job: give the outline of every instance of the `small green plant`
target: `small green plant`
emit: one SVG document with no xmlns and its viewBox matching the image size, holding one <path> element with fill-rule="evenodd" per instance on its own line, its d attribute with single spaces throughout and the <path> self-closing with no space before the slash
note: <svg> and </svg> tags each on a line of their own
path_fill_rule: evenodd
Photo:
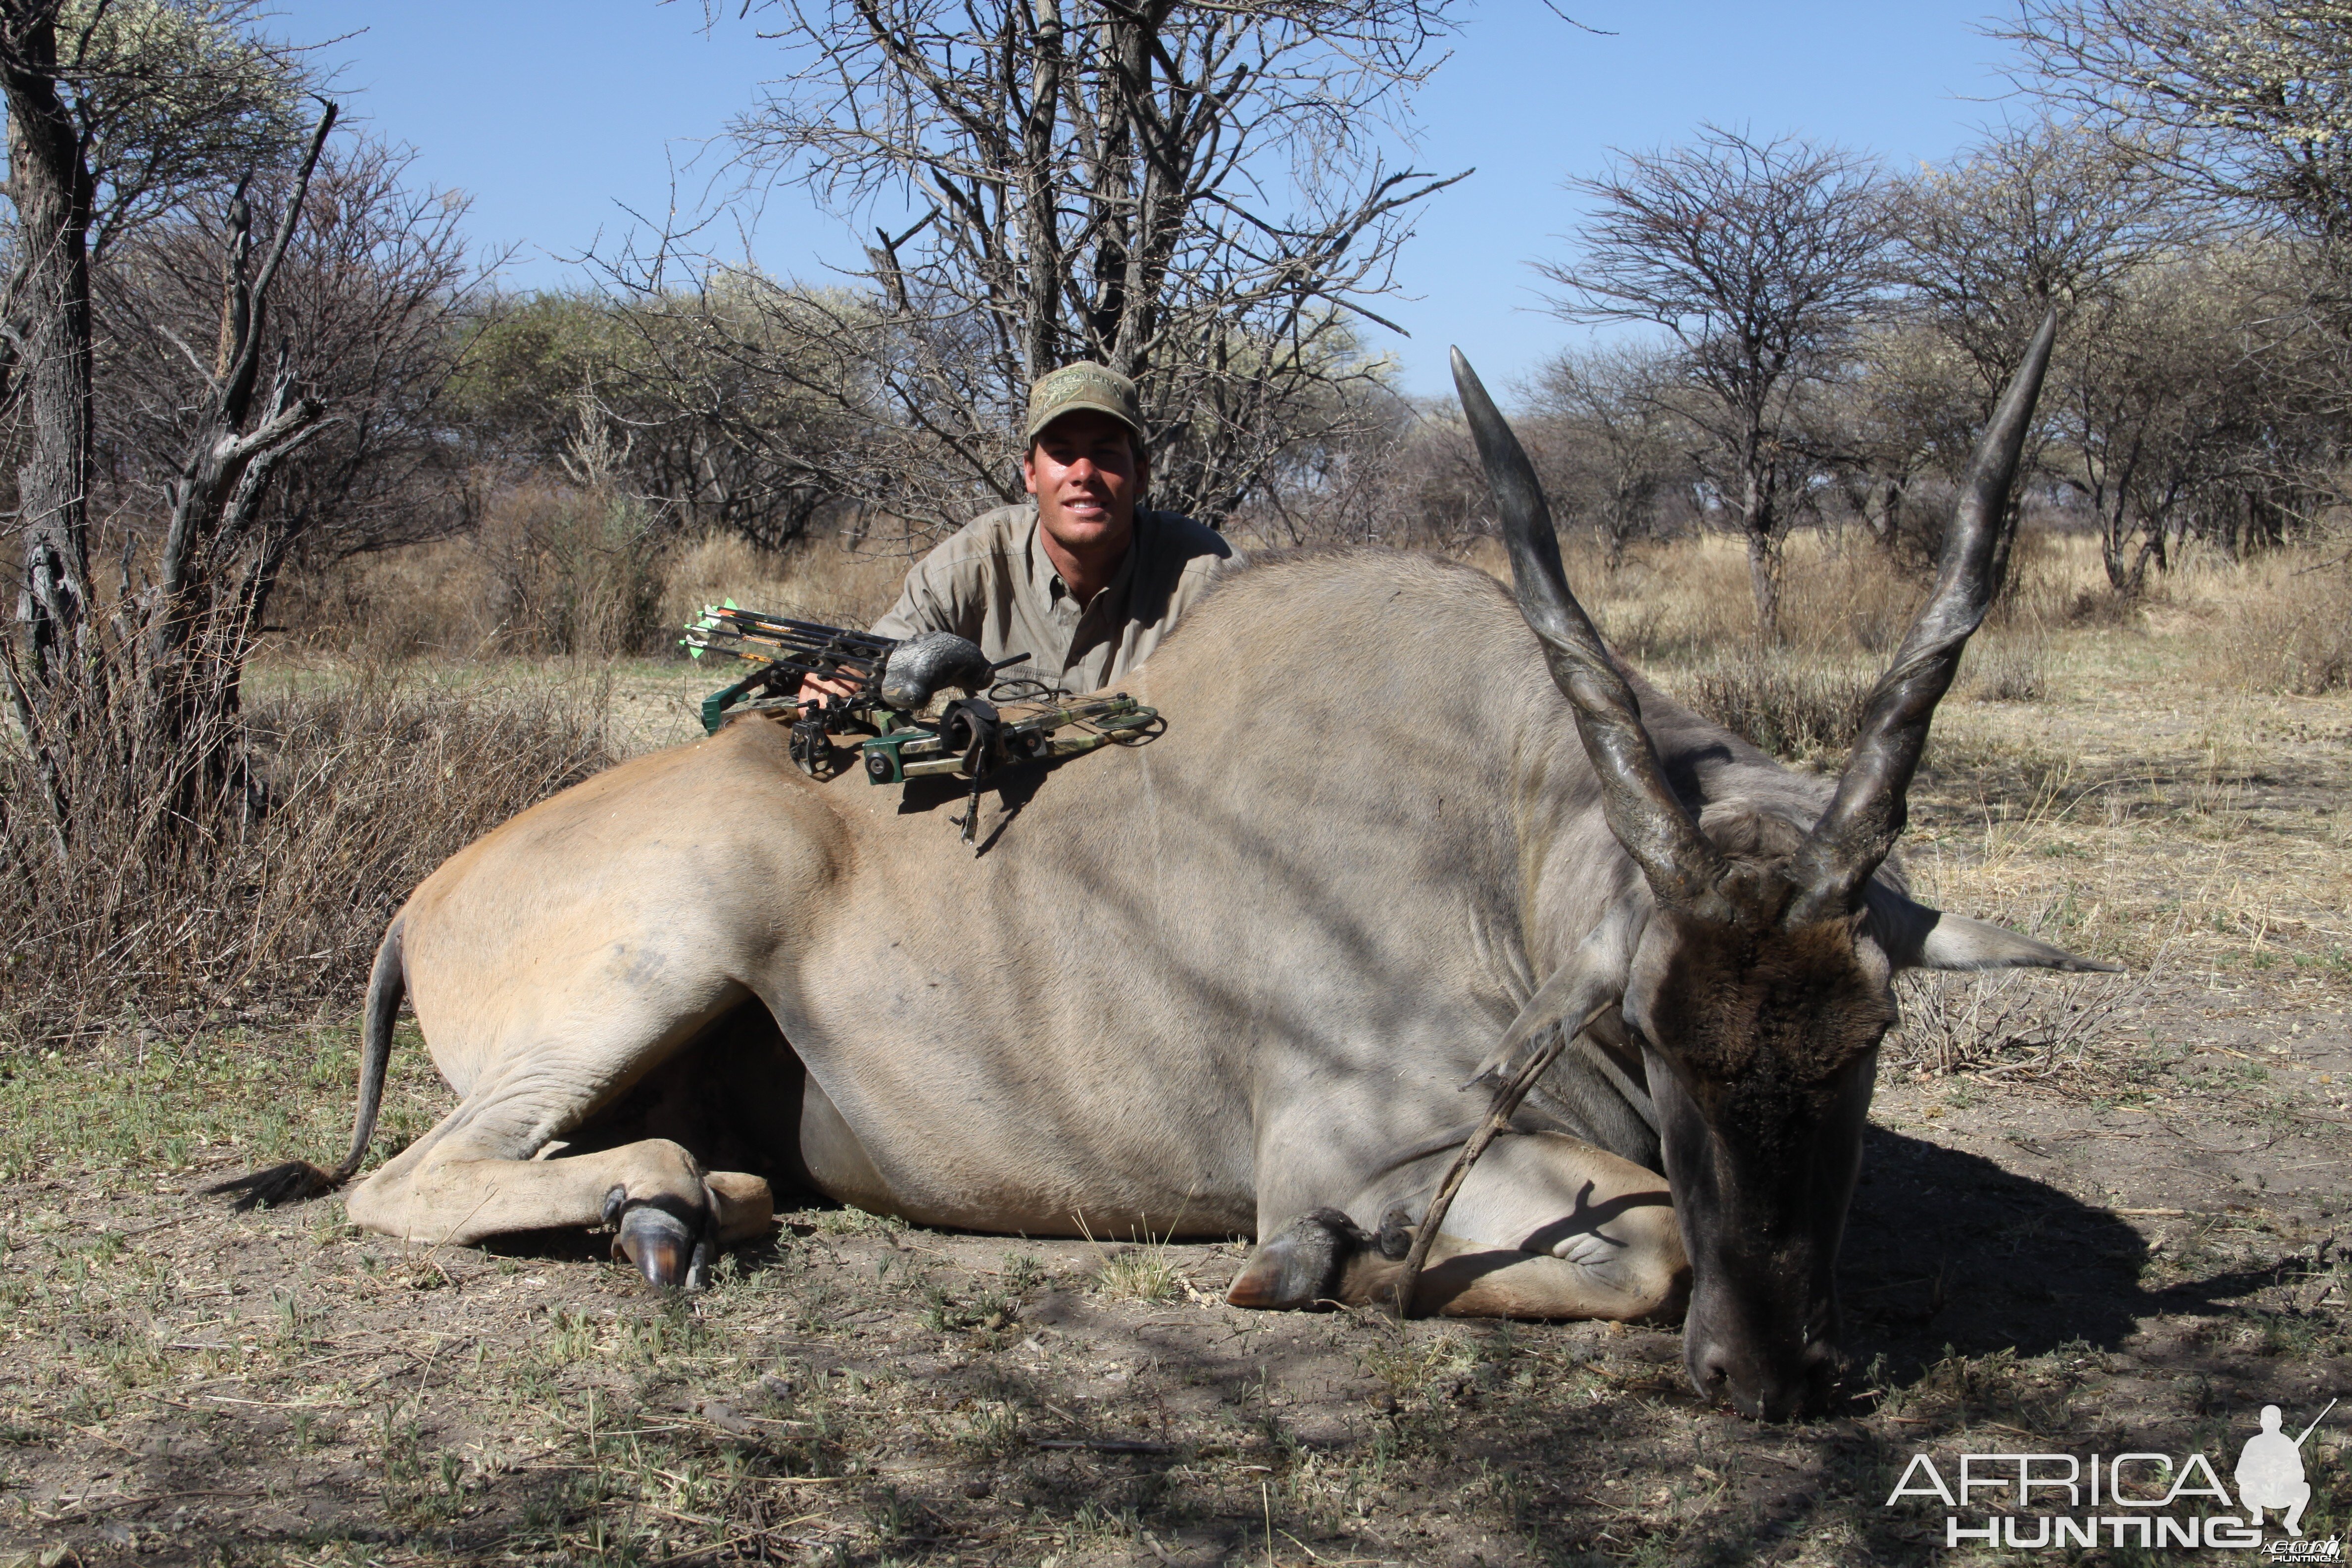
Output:
<svg viewBox="0 0 2352 1568">
<path fill-rule="evenodd" d="M 1471 1373 L 1480 1359 L 1477 1347 L 1458 1331 L 1446 1328 L 1416 1339 L 1408 1330 L 1376 1342 L 1362 1352 L 1362 1365 L 1399 1400 L 1424 1394 L 1433 1384 Z"/>
<path fill-rule="evenodd" d="M 594 1352 L 598 1337 L 594 1324 L 584 1312 L 560 1307 L 551 1311 L 548 1330 L 542 1342 L 542 1354 L 552 1365 L 562 1365 L 581 1359 Z"/>
<path fill-rule="evenodd" d="M 1024 1296 L 1043 1285 L 1048 1277 L 1039 1259 L 1031 1255 L 1007 1252 L 1003 1258 L 1000 1274 L 1006 1290 L 1016 1297 Z"/>
<path fill-rule="evenodd" d="M 1013 1454 L 1022 1447 L 1022 1430 L 1018 1411 L 1008 1402 L 993 1401 L 982 1404 L 966 1415 L 964 1426 L 952 1436 L 958 1447 L 978 1460 Z"/>
<path fill-rule="evenodd" d="M 895 1216 L 872 1214 L 857 1208 L 845 1207 L 815 1211 L 807 1217 L 809 1225 L 819 1235 L 842 1237 L 854 1236 L 874 1236 L 895 1237 L 908 1230 L 907 1222 Z"/>
<path fill-rule="evenodd" d="M 1001 1292 L 986 1291 L 968 1301 L 958 1301 L 945 1287 L 932 1286 L 926 1292 L 928 1301 L 923 1320 L 927 1327 L 940 1333 L 974 1332 L 975 1338 L 1000 1335 L 1011 1327 L 1018 1312 L 1018 1299 Z"/>
<path fill-rule="evenodd" d="M 844 1309 L 841 1290 L 832 1280 L 821 1278 L 811 1281 L 794 1299 L 791 1324 L 797 1331 L 812 1334 L 826 1332 L 837 1327 Z"/>
<path fill-rule="evenodd" d="M 867 1496 L 864 1503 L 866 1517 L 878 1542 L 885 1546 L 907 1534 L 915 1521 L 917 1505 L 900 1493 L 897 1486 L 885 1484 Z"/>
</svg>

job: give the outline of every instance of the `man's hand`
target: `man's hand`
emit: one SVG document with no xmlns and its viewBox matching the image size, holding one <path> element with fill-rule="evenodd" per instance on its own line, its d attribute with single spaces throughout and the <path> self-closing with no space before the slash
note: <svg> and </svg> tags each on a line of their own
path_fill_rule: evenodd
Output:
<svg viewBox="0 0 2352 1568">
<path fill-rule="evenodd" d="M 827 697 L 847 699 L 856 695 L 856 688 L 846 681 L 813 674 L 804 676 L 797 692 L 797 700 L 803 708 L 811 707 Z"/>
</svg>

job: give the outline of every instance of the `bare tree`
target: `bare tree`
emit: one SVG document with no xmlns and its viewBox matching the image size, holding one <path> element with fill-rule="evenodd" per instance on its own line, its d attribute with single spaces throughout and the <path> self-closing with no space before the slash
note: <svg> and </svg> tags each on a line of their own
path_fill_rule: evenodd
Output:
<svg viewBox="0 0 2352 1568">
<path fill-rule="evenodd" d="M 1956 350 L 1963 374 L 1960 405 L 1931 415 L 1939 471 L 1955 479 L 1965 458 L 1965 428 L 1983 423 L 2044 313 L 2058 310 L 2060 377 L 2099 351 L 2093 338 L 2129 319 L 2117 308 L 2136 270 L 2196 242 L 2200 231 L 2185 212 L 2178 183 L 2164 171 L 2164 148 L 2046 117 L 1998 130 L 1945 169 L 1925 169 L 1898 184 L 1896 274 L 1904 288 L 1904 317 Z M 2026 462 L 2038 467 L 2053 426 L 2047 417 L 2027 436 Z M 2013 528 L 2001 534 L 1993 564 L 1997 582 L 2005 576 Z M 1906 383 L 1872 377 L 1893 392 Z M 1901 408 L 1899 396 L 1881 405 Z M 1929 363 L 1915 352 L 1911 364 Z"/>
<path fill-rule="evenodd" d="M 270 231 L 258 235 L 246 188 L 232 194 L 221 235 L 222 286 L 216 353 L 197 401 L 193 431 L 177 474 L 163 487 L 167 511 L 138 642 L 145 689 L 138 735 L 145 775 L 168 781 L 163 795 L 182 812 L 219 790 L 235 761 L 238 683 L 285 549 L 284 539 L 261 534 L 271 484 L 287 459 L 325 429 L 326 406 L 300 385 L 288 339 L 273 337 L 268 315 L 271 287 L 285 261 L 320 153 L 338 114 L 331 103 L 321 116 Z"/>
<path fill-rule="evenodd" d="M 2149 266 L 2084 325 L 2083 346 L 2064 364 L 2053 391 L 2062 439 L 2048 459 L 2084 498 L 2098 522 L 2105 571 L 2114 593 L 2127 600 L 2142 594 L 2149 566 L 2165 567 L 2173 541 L 2197 521 L 2199 511 L 2260 486 L 2278 409 L 2268 386 L 2263 353 L 2269 340 L 2261 289 L 2240 257 L 2208 253 Z"/>
<path fill-rule="evenodd" d="M 1328 544 L 1376 544 L 1396 548 L 1448 550 L 1492 531 L 1491 500 L 1465 427 L 1448 405 L 1433 407 L 1380 387 L 1330 411 L 1319 431 L 1300 430 L 1248 501 L 1234 512 L 1227 526 L 1255 546 L 1287 547 Z"/>
<path fill-rule="evenodd" d="M 1675 356 L 1651 349 L 1623 346 L 1560 355 L 1544 368 L 1537 383 L 1533 420 L 1522 420 L 1535 436 L 1535 451 L 1547 492 L 1557 507 L 1575 520 L 1590 520 L 1604 548 L 1607 567 L 1615 571 L 1629 543 L 1658 530 L 1667 496 L 1695 481 L 1690 426 L 1675 405 L 1682 380 Z"/>
<path fill-rule="evenodd" d="M 1301 406 L 1328 410 L 1334 390 L 1376 379 L 1382 367 L 1360 353 L 1353 322 L 1370 318 L 1412 211 L 1452 181 L 1388 165 L 1385 150 L 1412 91 L 1436 64 L 1452 0 L 1252 0 L 1236 5 L 1197 0 L 779 0 L 768 9 L 793 62 L 788 88 L 736 126 L 745 160 L 769 176 L 800 183 L 835 210 L 873 226 L 856 299 L 782 295 L 772 330 L 804 364 L 812 348 L 856 355 L 809 377 L 812 389 L 844 396 L 869 429 L 911 433 L 903 453 L 884 464 L 894 505 L 949 524 L 979 499 L 1017 499 L 1011 437 L 1027 383 L 1068 358 L 1093 357 L 1138 380 L 1154 441 L 1154 500 L 1218 520 L 1271 470 Z"/>
<path fill-rule="evenodd" d="M 94 458 L 91 265 L 109 246 L 194 192 L 289 153 L 304 74 L 297 54 L 263 43 L 246 26 L 260 11 L 247 0 L 135 0 L 111 6 L 90 0 L 0 0 L 0 80 L 7 108 L 11 264 L 0 312 L 0 394 L 19 428 L 16 518 L 23 561 L 13 636 L 0 655 L 14 718 L 37 752 L 61 848 L 67 801 L 57 755 L 36 735 L 68 743 L 105 708 L 110 689 L 106 655 L 92 621 L 89 507 Z"/>
<path fill-rule="evenodd" d="M 1596 207 L 1577 236 L 1579 256 L 1538 269 L 1564 289 L 1553 308 L 1570 320 L 1639 321 L 1666 328 L 1681 347 L 1683 374 L 1695 394 L 1685 406 L 1706 437 L 1700 451 L 1746 540 L 1759 637 L 1779 639 L 1779 551 L 1790 517 L 1784 500 L 1812 464 L 1794 437 L 1794 395 L 1832 367 L 1853 326 L 1883 295 L 1889 234 L 1885 196 L 1874 163 L 1791 136 L 1765 142 L 1709 126 L 1694 145 L 1645 153 L 1621 153 L 1608 172 L 1570 184 Z"/>
<path fill-rule="evenodd" d="M 2147 143 L 2125 143 L 2074 124 L 2046 119 L 1998 131 L 1945 169 L 1925 169 L 1898 185 L 1895 271 L 1916 314 L 1963 353 L 1980 384 L 1981 414 L 1987 414 L 2048 309 L 2058 307 L 2063 343 L 2078 311 L 2116 298 L 2136 267 L 2193 240 L 2198 231 L 2183 215 L 2179 187 L 2158 168 L 2165 154 Z"/>
<path fill-rule="evenodd" d="M 891 444 L 866 424 L 858 349 L 867 342 L 853 323 L 843 339 L 822 342 L 811 317 L 864 318 L 857 302 L 840 294 L 815 297 L 738 270 L 706 279 L 709 288 L 679 287 L 628 295 L 575 292 L 488 298 L 469 314 L 463 370 L 451 389 L 451 425 L 471 463 L 509 481 L 572 465 L 584 416 L 604 430 L 611 482 L 648 507 L 657 531 L 731 533 L 767 550 L 788 544 L 845 496 L 886 489 L 889 475 L 869 462 Z"/>
<path fill-rule="evenodd" d="M 224 745 L 233 740 L 241 677 L 284 569 L 300 552 L 323 560 L 449 533 L 467 522 L 465 460 L 438 405 L 463 342 L 454 320 L 472 282 L 457 227 L 464 203 L 403 184 L 409 158 L 370 141 L 322 151 L 280 264 L 266 279 L 258 274 L 252 212 L 289 212 L 301 172 L 213 202 L 200 201 L 125 239 L 99 275 L 101 495 L 110 505 L 110 531 L 133 546 L 151 580 L 125 614 L 161 609 L 177 580 L 182 602 L 170 616 L 187 635 L 175 648 L 147 639 L 187 667 L 173 682 Z M 244 334 L 279 360 L 297 400 L 331 408 L 335 416 L 261 445 L 239 487 L 253 494 L 251 506 L 188 522 L 182 471 L 189 452 L 217 441 L 216 422 L 244 430 L 254 423 L 223 382 L 240 324 L 233 291 L 240 270 L 259 289 Z M 208 764 L 217 773 L 230 764 L 225 752 Z"/>
<path fill-rule="evenodd" d="M 875 440 L 870 366 L 843 349 L 884 341 L 859 327 L 872 313 L 839 290 L 823 293 L 780 287 L 766 278 L 737 270 L 709 278 L 702 288 L 643 295 L 616 307 L 604 356 L 587 369 L 592 402 L 627 436 L 623 477 L 667 510 L 670 525 L 688 531 L 724 531 L 772 550 L 799 536 L 838 498 L 888 493 L 893 479 L 875 459 L 901 443 Z M 852 323 L 836 338 L 820 323 Z"/>
</svg>

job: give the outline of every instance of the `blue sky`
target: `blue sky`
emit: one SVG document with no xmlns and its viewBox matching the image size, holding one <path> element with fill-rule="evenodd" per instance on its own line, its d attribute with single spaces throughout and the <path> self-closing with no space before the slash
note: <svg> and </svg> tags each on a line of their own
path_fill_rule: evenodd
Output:
<svg viewBox="0 0 2352 1568">
<path fill-rule="evenodd" d="M 1943 159 L 2002 114 L 2004 47 L 1979 33 L 1988 0 L 1562 0 L 1570 16 L 1616 36 L 1598 37 L 1559 20 L 1538 0 L 1497 0 L 1472 10 L 1449 61 L 1418 100 L 1421 167 L 1478 173 L 1431 203 L 1400 259 L 1397 280 L 1409 296 L 1384 308 L 1411 339 L 1374 331 L 1375 344 L 1398 355 L 1409 391 L 1444 391 L 1445 345 L 1458 342 L 1491 384 L 1514 382 L 1586 332 L 1543 313 L 1531 260 L 1559 257 L 1579 214 L 1562 181 L 1599 168 L 1611 147 L 1647 148 L 1685 139 L 1705 120 L 1769 134 L 1790 130 L 1877 153 L 1897 166 Z M 635 0 L 281 0 L 277 28 L 337 64 L 346 111 L 417 153 L 416 179 L 473 197 L 470 230 L 482 247 L 519 247 L 505 279 L 515 287 L 555 286 L 585 280 L 564 258 L 627 231 L 631 208 L 658 220 L 669 206 L 673 166 L 688 205 L 699 202 L 726 153 L 705 145 L 779 73 L 778 52 L 731 14 L 707 36 L 699 5 Z M 770 202 L 753 236 L 756 258 L 772 274 L 816 279 L 858 254 L 850 234 L 789 195 Z"/>
</svg>

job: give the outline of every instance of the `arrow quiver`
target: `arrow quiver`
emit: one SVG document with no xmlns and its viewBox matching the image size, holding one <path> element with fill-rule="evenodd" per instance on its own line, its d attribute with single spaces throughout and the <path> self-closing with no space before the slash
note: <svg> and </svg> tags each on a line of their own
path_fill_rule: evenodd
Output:
<svg viewBox="0 0 2352 1568">
<path fill-rule="evenodd" d="M 832 771 L 828 735 L 851 723 L 874 726 L 882 668 L 898 641 L 868 633 L 805 622 L 740 608 L 732 602 L 707 607 L 679 640 L 692 658 L 712 654 L 757 666 L 749 675 L 703 700 L 700 716 L 706 733 L 714 735 L 728 718 L 749 712 L 795 710 L 791 748 L 794 761 L 813 776 L 824 777 Z M 803 680 L 812 675 L 847 687 L 848 697 L 826 697 L 803 713 L 798 693 Z"/>
</svg>

